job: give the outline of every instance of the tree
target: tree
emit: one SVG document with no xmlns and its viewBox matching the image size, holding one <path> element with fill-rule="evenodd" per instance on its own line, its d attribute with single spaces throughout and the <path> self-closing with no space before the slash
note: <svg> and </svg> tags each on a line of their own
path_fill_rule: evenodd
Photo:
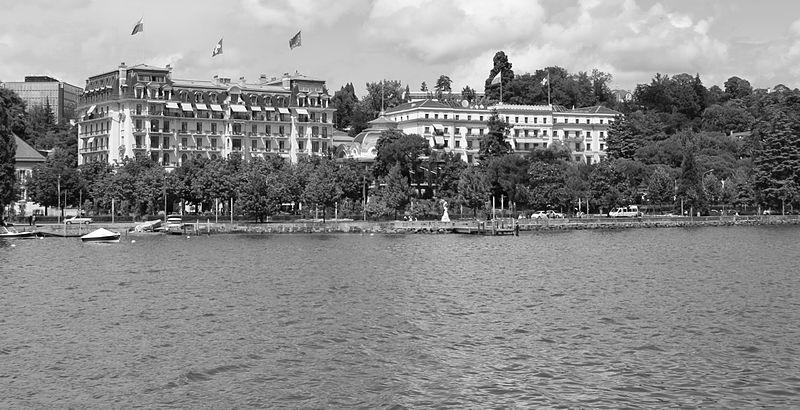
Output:
<svg viewBox="0 0 800 410">
<path fill-rule="evenodd" d="M 647 189 L 647 198 L 653 203 L 661 205 L 672 202 L 675 194 L 675 187 L 674 180 L 670 173 L 668 168 L 664 166 L 656 166 L 648 180 Z"/>
<path fill-rule="evenodd" d="M 740 100 L 731 100 L 721 105 L 713 105 L 706 108 L 702 115 L 702 129 L 708 131 L 719 131 L 724 133 L 749 131 L 755 122 L 755 117 L 745 108 Z"/>
<path fill-rule="evenodd" d="M 428 87 L 425 81 L 423 81 L 420 86 L 420 91 L 428 91 Z"/>
<path fill-rule="evenodd" d="M 514 80 L 514 73 L 512 69 L 512 65 L 503 51 L 498 51 L 493 58 L 493 68 L 489 71 L 489 76 L 485 81 L 485 96 L 491 101 L 500 101 L 500 84 L 494 85 L 492 81 L 498 73 L 501 73 L 501 83 L 504 88 Z M 503 98 L 505 102 L 512 95 L 506 95 L 504 91 Z"/>
<path fill-rule="evenodd" d="M 14 201 L 17 195 L 17 186 L 15 166 L 16 143 L 13 131 L 13 116 L 19 112 L 14 107 L 20 105 L 21 101 L 17 95 L 8 89 L 0 88 L 0 212 L 4 211 L 6 206 Z"/>
<path fill-rule="evenodd" d="M 733 99 L 737 99 L 744 98 L 750 96 L 753 92 L 752 86 L 750 85 L 749 81 L 740 78 L 736 76 L 732 76 L 724 84 L 725 93 L 729 98 Z"/>
<path fill-rule="evenodd" d="M 702 189 L 700 184 L 701 176 L 700 172 L 696 165 L 694 147 L 690 144 L 685 145 L 684 158 L 681 167 L 681 173 L 678 184 L 677 196 L 685 201 L 685 205 L 698 211 L 702 211 L 705 205 L 704 198 L 702 194 Z"/>
<path fill-rule="evenodd" d="M 480 167 L 469 165 L 459 174 L 458 187 L 459 200 L 473 210 L 473 217 L 477 218 L 477 214 L 478 210 L 483 209 L 490 194 L 490 187 L 486 179 L 484 170 Z"/>
<path fill-rule="evenodd" d="M 348 134 L 349 136 L 354 137 L 368 127 L 368 123 L 377 117 L 377 112 L 373 110 L 369 101 L 361 100 L 354 105 L 351 120 L 351 125 Z"/>
<path fill-rule="evenodd" d="M 265 159 L 254 158 L 244 165 L 240 177 L 238 207 L 242 213 L 256 217 L 259 222 L 263 222 L 270 216 L 279 212 L 282 202 L 286 196 L 286 188 L 284 182 L 284 162 L 279 159 Z"/>
<path fill-rule="evenodd" d="M 44 164 L 35 167 L 28 185 L 28 193 L 32 200 L 46 207 L 55 207 L 60 203 L 62 208 L 68 204 L 77 204 L 82 183 L 77 170 L 77 152 L 56 148 L 47 158 Z M 61 198 L 57 197 L 60 185 Z"/>
<path fill-rule="evenodd" d="M 641 136 L 637 134 L 631 119 L 624 116 L 619 116 L 609 127 L 606 140 L 607 147 L 606 152 L 609 159 L 618 159 L 622 158 L 633 159 L 637 150 L 641 145 Z"/>
<path fill-rule="evenodd" d="M 452 81 L 449 77 L 445 75 L 441 75 L 438 79 L 435 88 L 437 99 L 441 100 L 445 92 L 450 93 L 452 90 L 451 85 Z"/>
<path fill-rule="evenodd" d="M 797 195 L 796 191 L 800 180 L 800 134 L 796 130 L 800 129 L 800 125 L 797 120 L 790 117 L 787 113 L 790 107 L 772 106 L 767 108 L 765 117 L 760 120 L 754 128 L 754 135 L 757 139 L 757 147 L 754 153 L 753 162 L 754 166 L 753 175 L 756 198 L 760 204 L 775 209 L 781 208 L 787 200 L 791 203 Z"/>
<path fill-rule="evenodd" d="M 382 111 L 399 105 L 403 103 L 403 93 L 405 89 L 400 81 L 396 80 L 386 80 L 379 82 L 366 83 L 367 96 L 364 97 L 363 101 L 368 104 L 374 113 L 373 119 Z"/>
<path fill-rule="evenodd" d="M 506 140 L 506 135 L 509 129 L 509 124 L 504 121 L 499 115 L 497 111 L 493 110 L 491 115 L 488 119 L 487 124 L 488 131 L 485 135 L 481 137 L 478 157 L 480 161 L 485 161 L 491 158 L 499 156 L 503 156 L 511 152 L 511 146 Z"/>
<path fill-rule="evenodd" d="M 462 90 L 461 94 L 462 98 L 463 99 L 471 103 L 476 99 L 476 91 L 468 86 L 465 86 Z"/>
<path fill-rule="evenodd" d="M 351 126 L 353 119 L 353 113 L 355 104 L 358 103 L 358 99 L 355 93 L 354 87 L 352 83 L 348 83 L 335 93 L 331 101 L 336 110 L 334 117 L 335 121 L 334 124 L 337 129 L 344 130 Z"/>
<path fill-rule="evenodd" d="M 336 175 L 336 167 L 334 163 L 328 160 L 322 160 L 314 169 L 309 178 L 302 195 L 303 201 L 306 203 L 322 207 L 323 223 L 326 219 L 326 212 L 327 208 L 333 206 L 341 199 L 343 192 L 336 179 L 330 177 Z"/>
<path fill-rule="evenodd" d="M 376 157 L 373 172 L 376 177 L 386 176 L 395 165 L 399 166 L 400 172 L 403 176 L 410 179 L 412 172 L 416 172 L 420 164 L 420 157 L 426 155 L 430 154 L 430 147 L 427 140 L 423 137 L 416 134 L 406 134 L 401 131 L 394 129 L 383 131 L 376 144 Z"/>
<path fill-rule="evenodd" d="M 565 167 L 564 164 L 555 162 L 533 161 L 528 168 L 526 177 L 530 186 L 529 203 L 534 209 L 545 209 L 554 208 L 563 209 L 568 206 L 572 198 L 567 192 Z"/>
<path fill-rule="evenodd" d="M 400 164 L 395 164 L 387 175 L 381 179 L 384 185 L 379 191 L 379 197 L 386 205 L 386 206 L 394 211 L 394 219 L 397 219 L 397 213 L 405 208 L 406 205 L 410 202 L 412 190 L 410 188 L 408 179 L 402 174 L 402 170 Z"/>
</svg>

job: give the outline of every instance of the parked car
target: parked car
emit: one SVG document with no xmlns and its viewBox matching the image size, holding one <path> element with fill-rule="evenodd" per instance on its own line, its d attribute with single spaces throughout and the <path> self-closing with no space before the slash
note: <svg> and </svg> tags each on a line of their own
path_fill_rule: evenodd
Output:
<svg viewBox="0 0 800 410">
<path fill-rule="evenodd" d="M 537 211 L 530 215 L 531 220 L 532 219 L 546 219 L 548 218 L 547 211 Z"/>
<path fill-rule="evenodd" d="M 565 216 L 563 213 L 557 212 L 553 210 L 548 210 L 547 213 L 547 217 L 550 218 L 564 218 Z"/>
<path fill-rule="evenodd" d="M 87 217 L 84 217 L 74 216 L 69 218 L 65 219 L 64 223 L 67 224 L 88 224 L 92 223 L 92 219 Z"/>
<path fill-rule="evenodd" d="M 638 206 L 634 205 L 629 206 L 621 207 L 616 208 L 608 213 L 608 216 L 613 218 L 620 217 L 638 217 L 642 215 L 638 208 Z"/>
</svg>

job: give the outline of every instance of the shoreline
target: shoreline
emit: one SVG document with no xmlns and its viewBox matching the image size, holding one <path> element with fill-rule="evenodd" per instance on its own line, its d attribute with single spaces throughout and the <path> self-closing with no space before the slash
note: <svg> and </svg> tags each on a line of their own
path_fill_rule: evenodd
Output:
<svg viewBox="0 0 800 410">
<path fill-rule="evenodd" d="M 450 222 L 430 221 L 386 221 L 316 220 L 257 223 L 185 223 L 183 231 L 184 235 L 223 234 L 311 234 L 315 233 L 394 234 L 458 234 L 473 233 L 490 234 L 492 230 L 492 221 L 478 220 L 458 220 Z M 786 216 L 736 216 L 714 217 L 661 217 L 619 218 L 545 219 L 534 220 L 528 219 L 516 220 L 507 218 L 495 220 L 494 229 L 508 234 L 517 224 L 520 232 L 577 230 L 677 228 L 686 227 L 751 226 L 778 225 L 800 225 L 800 216 L 794 215 Z M 137 224 L 127 223 L 105 223 L 77 226 L 50 225 L 24 226 L 18 226 L 19 230 L 34 230 L 46 236 L 65 237 L 76 237 L 102 227 L 111 230 L 119 231 L 125 236 L 150 235 L 154 233 L 134 233 L 129 231 Z"/>
</svg>

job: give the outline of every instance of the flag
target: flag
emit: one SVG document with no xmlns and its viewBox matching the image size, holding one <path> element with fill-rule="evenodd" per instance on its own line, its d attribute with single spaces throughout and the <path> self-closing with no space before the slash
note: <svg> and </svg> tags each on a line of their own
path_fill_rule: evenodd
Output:
<svg viewBox="0 0 800 410">
<path fill-rule="evenodd" d="M 215 55 L 221 54 L 223 53 L 222 46 L 223 39 L 221 38 L 212 51 L 212 57 L 217 56 Z"/>
<path fill-rule="evenodd" d="M 496 75 L 491 81 L 490 85 L 500 84 L 502 80 L 501 79 L 502 71 L 499 71 Z"/>
<path fill-rule="evenodd" d="M 301 40 L 301 31 L 298 31 L 298 33 L 290 39 L 289 44 L 290 49 L 293 49 L 302 45 Z"/>
<path fill-rule="evenodd" d="M 131 35 L 134 35 L 138 33 L 143 31 L 143 16 L 136 24 L 133 29 Z"/>
<path fill-rule="evenodd" d="M 291 130 L 289 142 L 290 146 L 289 155 L 290 160 L 290 164 L 297 164 L 297 155 L 299 150 L 298 143 L 297 138 L 298 140 L 298 133 L 297 128 L 295 122 L 295 117 L 291 115 Z"/>
</svg>

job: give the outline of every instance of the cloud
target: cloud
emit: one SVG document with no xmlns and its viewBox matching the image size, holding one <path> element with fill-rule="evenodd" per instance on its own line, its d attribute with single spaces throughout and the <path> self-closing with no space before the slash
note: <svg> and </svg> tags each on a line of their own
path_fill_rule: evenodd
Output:
<svg viewBox="0 0 800 410">
<path fill-rule="evenodd" d="M 404 53 L 415 61 L 434 64 L 447 61 L 458 62 L 482 50 L 493 49 L 497 50 L 527 41 L 535 32 L 538 25 L 542 23 L 545 13 L 541 5 L 536 0 L 522 0 L 489 2 L 482 0 L 376 0 L 364 25 L 364 39 Z"/>
<path fill-rule="evenodd" d="M 258 0 L 240 0 L 244 14 L 252 17 L 262 26 L 286 28 L 291 29 L 309 29 L 317 26 L 330 27 L 346 16 L 360 13 L 368 8 L 368 0 L 338 0 L 330 4 L 313 1 L 296 1 L 284 0 L 280 1 Z"/>
</svg>

